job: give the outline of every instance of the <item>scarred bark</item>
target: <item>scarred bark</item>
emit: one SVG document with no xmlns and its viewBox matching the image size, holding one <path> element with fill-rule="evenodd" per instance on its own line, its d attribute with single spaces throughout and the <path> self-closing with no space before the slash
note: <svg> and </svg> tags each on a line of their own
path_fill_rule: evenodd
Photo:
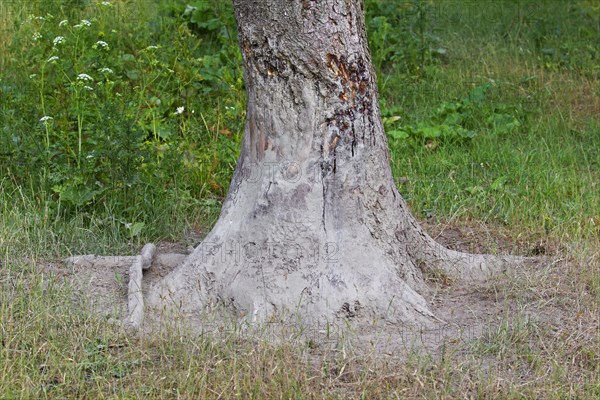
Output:
<svg viewBox="0 0 600 400">
<path fill-rule="evenodd" d="M 194 315 L 219 305 L 253 322 L 299 318 L 305 322 L 360 317 L 383 319 L 392 323 L 406 322 L 427 323 L 433 318 L 425 298 L 424 274 L 441 272 L 460 278 L 481 278 L 504 267 L 512 259 L 459 253 L 440 246 L 427 235 L 411 215 L 392 178 L 387 141 L 380 117 L 376 81 L 367 44 L 362 0 L 234 0 L 240 46 L 243 54 L 248 100 L 245 129 L 240 157 L 219 220 L 205 239 L 182 264 L 149 294 L 148 303 L 154 307 Z"/>
</svg>

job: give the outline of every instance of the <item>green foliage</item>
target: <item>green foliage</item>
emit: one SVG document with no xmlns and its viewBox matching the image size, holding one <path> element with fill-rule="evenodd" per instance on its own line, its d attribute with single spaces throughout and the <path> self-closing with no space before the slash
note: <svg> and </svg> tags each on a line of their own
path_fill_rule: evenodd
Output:
<svg viewBox="0 0 600 400">
<path fill-rule="evenodd" d="M 240 115 L 244 107 L 244 91 L 240 56 L 235 37 L 235 27 L 231 5 L 210 6 L 206 1 L 190 5 L 180 1 L 161 2 L 157 11 L 139 2 L 140 18 L 149 21 L 140 25 L 123 3 L 57 1 L 28 5 L 37 12 L 15 22 L 15 29 L 8 47 L 9 63 L 1 76 L 0 93 L 2 101 L 0 130 L 1 166 L 19 183 L 51 198 L 50 207 L 60 214 L 97 211 L 107 203 L 113 204 L 126 226 L 147 221 L 150 214 L 140 207 L 140 196 L 151 201 L 172 201 L 173 191 L 177 200 L 183 204 L 198 196 L 224 196 L 236 157 L 242 122 Z"/>
<path fill-rule="evenodd" d="M 241 57 L 237 43 L 234 16 L 231 3 L 198 0 L 52 1 L 2 2 L 0 50 L 0 170 L 7 181 L 57 222 L 80 223 L 90 230 L 119 229 L 111 238 L 133 242 L 151 237 L 179 236 L 187 226 L 203 227 L 216 217 L 236 162 L 244 122 L 245 96 Z M 600 34 L 597 23 L 600 10 L 594 1 L 488 2 L 483 5 L 456 2 L 367 0 L 365 6 L 370 48 L 379 79 L 381 110 L 390 141 L 393 170 L 417 214 L 486 219 L 492 217 L 513 226 L 527 224 L 545 232 L 566 231 L 589 232 L 598 220 L 598 198 L 591 189 L 599 179 L 597 106 Z"/>
<path fill-rule="evenodd" d="M 600 29 L 597 23 L 600 10 L 595 3 L 585 0 L 572 2 L 546 1 L 465 3 L 427 1 L 399 2 L 372 0 L 366 2 L 370 47 L 378 71 L 382 113 L 392 155 L 392 167 L 402 193 L 421 217 L 460 218 L 493 221 L 522 229 L 526 226 L 541 235 L 556 234 L 597 235 L 600 199 L 595 193 L 599 176 L 598 116 Z"/>
<path fill-rule="evenodd" d="M 394 115 L 385 117 L 385 113 L 389 114 L 390 110 L 384 110 L 384 116 L 383 120 L 386 127 L 388 136 L 393 140 L 413 139 L 421 143 L 425 143 L 430 147 L 436 147 L 442 141 L 465 142 L 477 136 L 476 129 L 486 129 L 486 124 L 481 123 L 481 112 L 487 91 L 493 86 L 489 83 L 477 87 L 466 97 L 454 102 L 445 102 L 434 110 L 427 120 L 410 125 L 395 126 L 402 117 Z M 486 113 L 487 124 L 491 129 L 499 133 L 509 133 L 521 125 L 518 119 L 514 115 L 503 113 L 503 107 L 498 107 Z"/>
<path fill-rule="evenodd" d="M 420 74 L 426 65 L 443 59 L 446 53 L 446 49 L 436 46 L 440 40 L 433 32 L 434 27 L 432 19 L 434 7 L 429 2 L 415 0 L 398 2 L 374 0 L 367 0 L 365 5 L 367 25 L 369 33 L 369 46 L 379 73 Z"/>
</svg>

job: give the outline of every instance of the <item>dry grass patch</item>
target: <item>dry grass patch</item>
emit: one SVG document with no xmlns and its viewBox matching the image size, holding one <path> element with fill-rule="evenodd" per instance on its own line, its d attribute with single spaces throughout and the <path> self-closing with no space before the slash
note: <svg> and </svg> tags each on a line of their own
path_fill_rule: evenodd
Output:
<svg viewBox="0 0 600 400">
<path fill-rule="evenodd" d="M 357 321 L 313 329 L 271 326 L 257 332 L 236 323 L 208 326 L 202 331 L 185 329 L 182 325 L 138 337 L 129 336 L 105 319 L 90 316 L 87 300 L 67 285 L 58 265 L 40 274 L 39 266 L 10 264 L 0 272 L 0 313 L 2 344 L 0 351 L 0 391 L 3 397 L 59 397 L 80 398 L 121 397 L 222 399 L 227 398 L 301 398 L 305 399 L 380 398 L 570 398 L 593 399 L 600 393 L 599 286 L 598 266 L 600 261 L 597 242 L 578 245 L 563 244 L 545 262 L 531 268 L 512 271 L 485 284 L 469 285 L 459 282 L 432 282 L 430 299 L 439 318 L 445 321 L 433 329 L 389 326 L 381 322 Z M 437 225 L 438 240 L 462 249 L 495 249 L 501 253 L 518 244 L 508 236 L 465 226 Z"/>
</svg>

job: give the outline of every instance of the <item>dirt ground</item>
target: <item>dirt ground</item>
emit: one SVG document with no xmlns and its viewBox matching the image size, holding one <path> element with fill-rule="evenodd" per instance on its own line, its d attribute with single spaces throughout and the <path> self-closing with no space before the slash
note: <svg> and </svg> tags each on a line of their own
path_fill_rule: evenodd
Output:
<svg viewBox="0 0 600 400">
<path fill-rule="evenodd" d="M 536 265 L 514 270 L 483 283 L 474 283 L 452 281 L 444 277 L 429 282 L 430 293 L 427 297 L 434 313 L 439 320 L 435 325 L 426 328 L 410 326 L 393 326 L 371 321 L 342 321 L 328 329 L 311 331 L 303 328 L 301 334 L 290 334 L 293 330 L 272 329 L 273 335 L 284 340 L 293 338 L 311 342 L 316 349 L 324 350 L 349 349 L 356 353 L 386 355 L 402 359 L 417 351 L 437 356 L 451 348 L 456 352 L 471 352 L 475 343 L 490 343 L 497 346 L 502 345 L 499 334 L 511 340 L 520 340 L 509 335 L 523 335 L 532 330 L 537 333 L 522 339 L 542 341 L 535 346 L 547 346 L 549 352 L 556 346 L 573 354 L 573 362 L 582 357 L 581 347 L 599 348 L 600 318 L 594 306 L 598 288 L 589 288 L 589 276 L 581 275 L 582 265 L 599 265 L 600 253 L 592 251 L 584 260 L 571 257 L 576 250 L 559 244 L 540 241 L 533 243 L 520 242 L 501 231 L 478 225 L 457 227 L 441 223 L 425 225 L 426 230 L 438 241 L 449 248 L 476 253 L 494 253 L 544 256 L 543 260 Z M 39 264 L 45 273 L 54 275 L 71 283 L 82 293 L 88 293 L 83 299 L 103 317 L 113 321 L 122 320 L 126 314 L 128 265 L 116 265 L 109 267 L 79 266 L 53 263 Z M 169 272 L 172 268 L 160 262 L 160 256 L 148 271 L 144 271 L 143 286 L 144 293 Z M 157 253 L 187 253 L 185 246 L 174 243 L 159 243 Z M 598 362 L 599 350 L 592 359 L 582 362 Z"/>
</svg>

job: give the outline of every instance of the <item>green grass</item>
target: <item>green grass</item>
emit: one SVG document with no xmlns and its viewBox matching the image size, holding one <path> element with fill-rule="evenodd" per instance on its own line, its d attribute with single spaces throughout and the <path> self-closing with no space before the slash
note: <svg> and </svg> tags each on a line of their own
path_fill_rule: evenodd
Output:
<svg viewBox="0 0 600 400">
<path fill-rule="evenodd" d="M 245 96 L 232 12 L 226 2 L 214 7 L 207 3 L 186 15 L 183 1 L 168 0 L 155 7 L 144 7 L 138 2 L 115 2 L 110 6 L 72 2 L 8 2 L 2 4 L 2 51 L 0 127 L 0 168 L 18 190 L 44 204 L 60 223 L 84 215 L 90 226 L 117 217 L 121 235 L 144 239 L 181 238 L 188 229 L 204 229 L 216 216 L 234 168 L 242 131 Z M 598 7 L 594 1 L 498 2 L 481 7 L 474 3 L 368 1 L 370 44 L 379 73 L 382 107 L 388 132 L 411 132 L 390 138 L 393 171 L 402 192 L 418 216 L 465 221 L 475 220 L 503 225 L 517 232 L 529 232 L 532 238 L 549 235 L 584 238 L 598 235 L 598 208 L 600 109 Z M 95 80 L 93 93 L 77 75 L 88 72 Z M 468 106 L 463 102 L 483 87 L 484 93 Z M 51 45 L 57 36 L 65 37 L 65 44 Z M 446 128 L 442 137 L 434 137 L 441 126 Z M 75 28 L 86 18 L 92 25 Z M 38 121 L 45 115 L 54 118 L 44 123 Z M 98 45 L 98 40 L 108 43 L 108 49 Z"/>
<path fill-rule="evenodd" d="M 544 240 L 557 244 L 562 262 L 529 278 L 518 276 L 496 283 L 483 294 L 519 305 L 469 344 L 449 344 L 446 351 L 429 357 L 417 351 L 405 360 L 354 353 L 340 341 L 330 349 L 299 341 L 281 344 L 242 337 L 237 331 L 193 338 L 174 332 L 151 338 L 133 338 L 89 314 L 84 300 L 58 276 L 38 273 L 67 255 L 88 253 L 121 254 L 135 252 L 148 240 L 186 240 L 190 232 L 205 232 L 215 219 L 235 165 L 243 124 L 245 95 L 231 9 L 227 2 L 194 2 L 198 11 L 184 16 L 185 0 L 156 1 L 157 7 L 149 7 L 146 0 L 112 1 L 112 7 L 77 1 L 0 1 L 0 298 L 0 398 L 135 398 L 140 397 L 237 398 L 597 398 L 600 394 L 598 341 L 593 337 L 600 296 L 597 243 L 600 236 L 600 30 L 598 1 L 485 2 L 367 1 L 371 46 L 379 77 L 382 111 L 389 137 L 394 177 L 417 217 L 459 226 L 483 224 L 517 242 Z M 531 319 L 529 304 L 556 316 L 558 321 Z M 88 72 L 97 86 L 89 94 L 76 76 Z M 55 50 L 51 41 L 62 34 L 65 44 Z M 91 21 L 91 27 L 74 28 L 83 18 Z M 111 49 L 98 49 L 97 40 L 107 41 Z M 112 68 L 112 76 L 102 75 L 100 67 Z M 46 124 L 38 121 L 45 115 L 54 117 Z M 47 62 L 54 54 L 61 60 Z"/>
<path fill-rule="evenodd" d="M 475 106 L 459 114 L 463 119 L 462 125 L 477 134 L 473 139 L 446 141 L 435 138 L 412 137 L 407 140 L 391 140 L 394 176 L 400 181 L 400 189 L 418 215 L 467 220 L 473 219 L 507 226 L 516 231 L 530 232 L 534 235 L 549 235 L 585 238 L 598 235 L 600 163 L 600 75 L 598 16 L 597 2 L 495 2 L 479 7 L 472 3 L 463 8 L 447 2 L 433 3 L 431 29 L 437 37 L 434 45 L 445 49 L 444 58 L 409 73 L 394 70 L 395 74 L 385 74 L 380 78 L 385 115 L 401 117 L 388 128 L 427 122 L 439 107 L 469 97 L 478 86 L 490 85 L 485 95 Z M 509 117 L 519 124 L 511 128 L 493 123 Z"/>
</svg>

